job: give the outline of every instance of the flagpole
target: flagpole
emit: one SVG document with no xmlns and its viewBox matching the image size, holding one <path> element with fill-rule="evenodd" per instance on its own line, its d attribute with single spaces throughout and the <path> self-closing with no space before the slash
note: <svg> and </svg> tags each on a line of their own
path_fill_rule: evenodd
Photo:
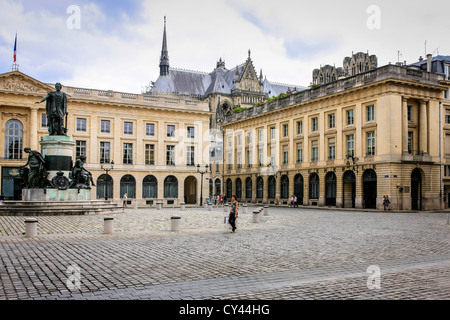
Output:
<svg viewBox="0 0 450 320">
<path fill-rule="evenodd" d="M 16 33 L 14 47 L 14 56 L 13 54 L 14 59 L 12 67 L 12 71 L 19 71 L 19 65 L 17 63 L 17 30 Z"/>
</svg>

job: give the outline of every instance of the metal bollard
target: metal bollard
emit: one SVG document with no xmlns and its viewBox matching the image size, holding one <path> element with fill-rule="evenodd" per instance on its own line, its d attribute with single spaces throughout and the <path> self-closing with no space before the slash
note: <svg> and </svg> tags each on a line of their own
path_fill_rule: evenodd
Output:
<svg viewBox="0 0 450 320">
<path fill-rule="evenodd" d="M 105 217 L 104 220 L 104 234 L 113 234 L 114 232 L 114 218 L 110 217 Z"/>
<path fill-rule="evenodd" d="M 181 204 L 180 202 L 180 209 L 181 211 L 185 211 L 185 207 L 186 209 L 185 204 L 183 201 Z"/>
<path fill-rule="evenodd" d="M 269 206 L 265 206 L 264 209 L 264 216 L 269 216 Z"/>
<path fill-rule="evenodd" d="M 162 203 L 161 202 L 157 202 L 156 205 L 156 209 L 159 210 L 157 211 L 162 210 Z"/>
<path fill-rule="evenodd" d="M 28 238 L 33 238 L 37 236 L 37 228 L 38 220 L 34 218 L 27 218 L 29 219 L 25 219 L 26 229 L 25 236 Z"/>
<path fill-rule="evenodd" d="M 229 206 L 230 205 L 226 204 L 222 207 L 224 208 L 224 212 L 229 212 Z"/>
<path fill-rule="evenodd" d="M 171 230 L 172 232 L 176 232 L 180 230 L 181 221 L 181 217 L 177 217 L 173 216 L 175 217 L 171 217 Z"/>
<path fill-rule="evenodd" d="M 208 205 L 208 211 L 212 211 L 212 205 L 210 202 Z"/>
<path fill-rule="evenodd" d="M 260 213 L 259 215 L 260 211 L 259 210 L 255 210 L 254 212 L 253 210 L 253 215 L 252 222 L 255 223 L 259 223 L 260 221 Z"/>
<path fill-rule="evenodd" d="M 244 214 L 248 213 L 248 207 L 245 203 L 243 206 L 243 212 Z"/>
</svg>

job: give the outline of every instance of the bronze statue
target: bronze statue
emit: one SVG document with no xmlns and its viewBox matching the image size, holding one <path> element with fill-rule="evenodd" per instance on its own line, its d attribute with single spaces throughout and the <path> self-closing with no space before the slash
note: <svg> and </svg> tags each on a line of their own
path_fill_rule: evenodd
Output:
<svg viewBox="0 0 450 320">
<path fill-rule="evenodd" d="M 55 84 L 56 91 L 51 91 L 48 95 L 35 104 L 39 104 L 46 101 L 46 115 L 47 113 L 49 136 L 66 136 L 68 131 L 64 122 L 66 116 L 68 115 L 67 110 L 67 97 L 65 93 L 61 91 L 62 86 L 59 82 Z"/>
<path fill-rule="evenodd" d="M 82 154 L 75 162 L 74 168 L 72 170 L 69 177 L 73 180 L 72 186 L 73 188 L 82 189 L 90 189 L 90 185 L 95 186 L 95 184 L 93 180 L 92 175 L 89 171 L 84 168 L 84 165 L 86 161 L 86 157 Z"/>
<path fill-rule="evenodd" d="M 42 155 L 38 151 L 32 150 L 28 147 L 24 149 L 24 152 L 29 154 L 28 160 L 26 164 L 20 168 L 20 173 L 22 178 L 25 182 L 26 188 L 32 189 L 41 188 L 45 187 L 47 174 L 44 167 L 45 161 Z M 26 167 L 29 166 L 29 168 Z"/>
</svg>

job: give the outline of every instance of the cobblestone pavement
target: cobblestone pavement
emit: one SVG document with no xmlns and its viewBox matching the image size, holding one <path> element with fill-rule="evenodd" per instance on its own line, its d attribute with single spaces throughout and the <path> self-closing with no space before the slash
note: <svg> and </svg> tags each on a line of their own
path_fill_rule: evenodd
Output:
<svg viewBox="0 0 450 320">
<path fill-rule="evenodd" d="M 0 299 L 324 299 L 450 299 L 450 230 L 446 213 L 405 213 L 273 208 L 262 224 L 252 224 L 252 213 L 240 214 L 237 233 L 233 234 L 222 224 L 225 214 L 220 207 L 211 211 L 193 208 L 181 213 L 179 209 L 164 209 L 160 212 L 153 209 L 128 210 L 123 214 L 115 215 L 115 235 L 102 235 L 103 216 L 63 217 L 39 217 L 39 237 L 28 240 L 21 235 L 24 230 L 23 217 L 0 217 Z M 381 272 L 380 289 L 369 290 L 367 284 L 370 275 L 367 271 L 369 266 L 378 266 Z M 68 280 L 74 280 L 68 269 L 72 265 L 78 266 L 80 271 L 80 288 L 74 289 L 68 288 Z M 182 232 L 170 233 L 170 217 L 174 215 L 182 216 Z"/>
</svg>

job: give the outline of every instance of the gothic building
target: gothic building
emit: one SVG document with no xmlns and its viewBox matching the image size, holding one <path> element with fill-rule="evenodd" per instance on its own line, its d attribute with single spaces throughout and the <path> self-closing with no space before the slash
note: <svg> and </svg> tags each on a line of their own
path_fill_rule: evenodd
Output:
<svg viewBox="0 0 450 320">
<path fill-rule="evenodd" d="M 337 67 L 329 65 L 322 66 L 318 69 L 313 70 L 313 80 L 312 85 L 321 85 L 336 81 L 345 77 L 349 77 L 354 76 L 361 73 L 371 71 L 376 69 L 378 64 L 377 57 L 374 55 L 370 55 L 367 53 L 359 52 L 349 57 L 345 57 L 343 63 L 343 67 Z"/>
</svg>

